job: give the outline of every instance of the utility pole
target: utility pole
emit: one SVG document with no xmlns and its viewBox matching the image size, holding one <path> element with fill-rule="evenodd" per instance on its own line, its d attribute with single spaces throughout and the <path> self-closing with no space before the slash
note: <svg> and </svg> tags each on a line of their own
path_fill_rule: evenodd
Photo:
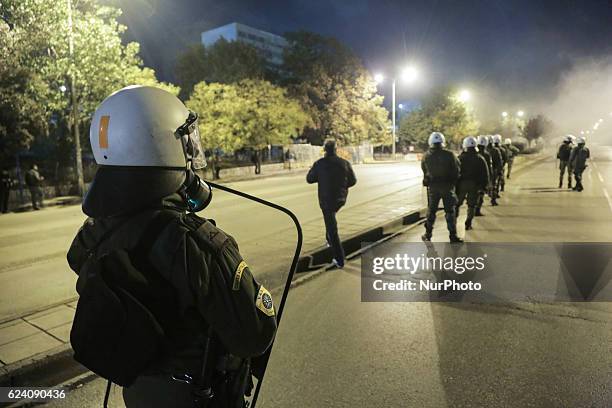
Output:
<svg viewBox="0 0 612 408">
<path fill-rule="evenodd" d="M 396 81 L 397 80 L 393 79 L 392 86 L 392 139 L 392 159 L 395 160 L 396 152 Z"/>
<path fill-rule="evenodd" d="M 67 4 L 69 35 L 69 51 L 71 72 L 70 72 L 72 113 L 73 135 L 75 146 L 76 167 L 78 191 L 79 196 L 83 197 L 84 191 L 84 184 L 82 160 L 82 156 L 80 144 L 78 109 L 76 87 L 76 71 L 74 61 L 74 47 L 73 24 L 71 0 L 66 0 Z"/>
</svg>

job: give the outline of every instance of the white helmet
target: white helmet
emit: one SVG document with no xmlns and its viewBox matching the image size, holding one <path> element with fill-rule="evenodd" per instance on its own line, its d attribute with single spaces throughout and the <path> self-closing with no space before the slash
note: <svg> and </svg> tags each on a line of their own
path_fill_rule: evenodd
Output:
<svg viewBox="0 0 612 408">
<path fill-rule="evenodd" d="M 495 135 L 493 135 L 492 138 L 494 144 L 500 144 L 502 139 L 501 135 L 497 134 Z"/>
<path fill-rule="evenodd" d="M 95 160 L 100 166 L 83 203 L 83 212 L 93 217 L 106 217 L 137 209 L 169 195 L 180 191 L 190 210 L 195 211 L 210 201 L 210 188 L 197 177 L 194 172 L 205 167 L 206 163 L 199 136 L 197 115 L 189 111 L 179 99 L 167 91 L 149 86 L 129 86 L 112 94 L 101 103 L 93 115 L 90 128 L 90 141 Z"/>
<path fill-rule="evenodd" d="M 504 144 L 507 145 L 511 145 L 512 143 L 511 139 L 510 138 L 506 138 L 504 141 Z"/>
<path fill-rule="evenodd" d="M 584 136 L 580 136 L 578 137 L 577 137 L 576 141 L 578 145 L 583 144 L 587 143 L 586 142 L 586 138 Z"/>
<path fill-rule="evenodd" d="M 433 146 L 435 144 L 439 143 L 443 145 L 445 144 L 445 136 L 440 132 L 432 132 L 429 137 L 428 142 L 429 146 Z"/>
<path fill-rule="evenodd" d="M 94 113 L 90 129 L 90 141 L 96 163 L 106 166 L 139 166 L 185 168 L 187 163 L 184 147 L 189 143 L 193 143 L 194 153 L 193 168 L 197 169 L 205 167 L 205 161 L 199 138 L 196 118 L 192 121 L 197 125 L 192 127 L 188 135 L 180 136 L 176 134 L 177 129 L 186 123 L 191 113 L 178 98 L 165 90 L 149 86 L 129 86 L 112 94 L 103 101 Z"/>
<path fill-rule="evenodd" d="M 563 141 L 568 143 L 572 143 L 574 140 L 575 139 L 573 135 L 569 134 L 564 137 Z"/>
<path fill-rule="evenodd" d="M 486 135 L 481 135 L 479 136 L 478 137 L 478 145 L 487 147 L 486 146 L 488 145 L 488 139 Z"/>
<path fill-rule="evenodd" d="M 472 147 L 476 147 L 477 141 L 475 137 L 471 136 L 466 136 L 468 137 L 464 138 L 462 145 L 464 149 L 466 149 Z"/>
</svg>

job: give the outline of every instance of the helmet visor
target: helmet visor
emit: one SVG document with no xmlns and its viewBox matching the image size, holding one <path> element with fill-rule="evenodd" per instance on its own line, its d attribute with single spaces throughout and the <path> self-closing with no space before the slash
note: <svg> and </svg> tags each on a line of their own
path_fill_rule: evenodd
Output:
<svg viewBox="0 0 612 408">
<path fill-rule="evenodd" d="M 206 158 L 201 143 L 198 122 L 198 115 L 194 112 L 190 111 L 185 123 L 180 126 L 175 132 L 176 136 L 181 139 L 186 161 L 192 170 L 199 170 L 206 167 Z"/>
</svg>

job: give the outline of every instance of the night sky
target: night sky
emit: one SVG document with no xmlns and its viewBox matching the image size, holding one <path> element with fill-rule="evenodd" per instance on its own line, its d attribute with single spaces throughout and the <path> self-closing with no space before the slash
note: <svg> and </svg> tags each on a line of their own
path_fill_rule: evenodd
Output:
<svg viewBox="0 0 612 408">
<path fill-rule="evenodd" d="M 141 54 L 147 65 L 154 68 L 162 80 L 173 80 L 173 67 L 176 54 L 189 44 L 199 42 L 199 32 L 235 21 L 279 34 L 302 29 L 336 37 L 351 47 L 373 72 L 383 71 L 390 76 L 408 61 L 418 65 L 423 75 L 419 89 L 398 89 L 400 100 L 423 94 L 430 86 L 449 82 L 488 94 L 486 98 L 501 100 L 510 107 L 526 99 L 542 101 L 554 96 L 556 85 L 561 75 L 578 63 L 612 56 L 612 0 L 433 0 L 429 1 L 353 0 L 253 0 L 249 1 L 231 0 L 107 0 L 125 10 L 121 21 L 129 27 L 125 39 L 138 41 L 142 46 Z"/>
</svg>

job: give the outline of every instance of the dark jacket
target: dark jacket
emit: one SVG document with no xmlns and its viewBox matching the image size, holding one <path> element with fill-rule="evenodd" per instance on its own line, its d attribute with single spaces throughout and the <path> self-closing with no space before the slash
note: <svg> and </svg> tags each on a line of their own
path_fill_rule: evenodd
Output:
<svg viewBox="0 0 612 408">
<path fill-rule="evenodd" d="M 351 165 L 347 160 L 341 158 L 334 154 L 326 154 L 326 156 L 316 161 L 308 173 L 306 179 L 309 184 L 318 183 L 318 192 L 319 204 L 322 209 L 330 209 L 336 211 L 340 209 L 346 202 L 348 193 L 348 189 L 356 184 L 356 178 Z"/>
<path fill-rule="evenodd" d="M 492 178 L 493 172 L 491 158 L 490 154 L 486 151 L 486 148 L 481 145 L 479 145 L 478 149 L 478 153 L 485 161 L 486 162 L 489 176 L 489 178 Z"/>
<path fill-rule="evenodd" d="M 276 318 L 264 315 L 256 306 L 255 302 L 258 292 L 258 287 L 252 276 L 248 266 L 242 271 L 239 289 L 235 289 L 235 269 L 229 270 L 190 227 L 194 217 L 185 214 L 185 208 L 180 197 L 175 194 L 164 201 L 164 211 L 170 221 L 161 222 L 161 229 L 153 225 L 159 217 L 157 211 L 150 210 L 128 217 L 88 218 L 73 241 L 67 256 L 68 262 L 72 270 L 79 274 L 88 256 L 88 248 L 94 247 L 105 232 L 122 222 L 110 238 L 100 245 L 98 253 L 117 248 L 126 248 L 133 266 L 145 277 L 137 279 L 128 274 L 117 276 L 110 272 L 106 279 L 128 291 L 151 311 L 164 330 L 166 344 L 158 360 L 153 362 L 145 374 L 161 373 L 198 375 L 202 362 L 202 345 L 209 325 L 227 351 L 242 357 L 259 355 L 264 352 L 273 337 L 273 332 L 262 333 L 264 320 Z M 229 241 L 224 247 L 237 245 L 229 235 Z M 143 245 L 143 240 L 147 240 L 149 245 Z"/>
<path fill-rule="evenodd" d="M 38 171 L 34 169 L 31 169 L 26 173 L 25 178 L 26 183 L 29 188 L 36 188 L 41 186 L 41 182 L 43 179 L 40 175 Z"/>
<path fill-rule="evenodd" d="M 582 171 L 587 167 L 586 162 L 590 155 L 589 149 L 584 146 L 578 146 L 574 147 L 571 153 L 569 161 L 571 166 L 573 170 Z"/>
<path fill-rule="evenodd" d="M 496 145 L 495 147 L 499 150 L 501 157 L 502 163 L 502 167 L 507 163 L 508 159 L 508 152 L 506 148 L 502 145 Z"/>
<path fill-rule="evenodd" d="M 489 155 L 490 153 L 493 172 L 493 173 L 497 173 L 500 172 L 503 166 L 503 161 L 501 153 L 499 148 L 494 146 L 490 144 L 487 148 Z"/>
<path fill-rule="evenodd" d="M 0 190 L 4 191 L 8 191 L 12 188 L 13 184 L 13 180 L 8 172 L 9 171 L 2 171 L 1 175 L 0 184 Z"/>
<path fill-rule="evenodd" d="M 489 184 L 489 174 L 487 164 L 484 158 L 478 154 L 474 148 L 469 148 L 468 150 L 463 152 L 459 155 L 460 169 L 460 181 L 474 181 L 479 189 L 483 189 Z"/>
<path fill-rule="evenodd" d="M 424 156 L 421 162 L 421 167 L 424 174 L 423 185 L 430 186 L 438 184 L 444 184 L 455 185 L 460 176 L 459 163 L 454 153 L 440 147 L 432 147 Z"/>
<path fill-rule="evenodd" d="M 572 150 L 572 147 L 570 143 L 564 143 L 559 146 L 559 148 L 557 154 L 557 159 L 561 160 L 562 161 L 569 161 Z"/>
</svg>

